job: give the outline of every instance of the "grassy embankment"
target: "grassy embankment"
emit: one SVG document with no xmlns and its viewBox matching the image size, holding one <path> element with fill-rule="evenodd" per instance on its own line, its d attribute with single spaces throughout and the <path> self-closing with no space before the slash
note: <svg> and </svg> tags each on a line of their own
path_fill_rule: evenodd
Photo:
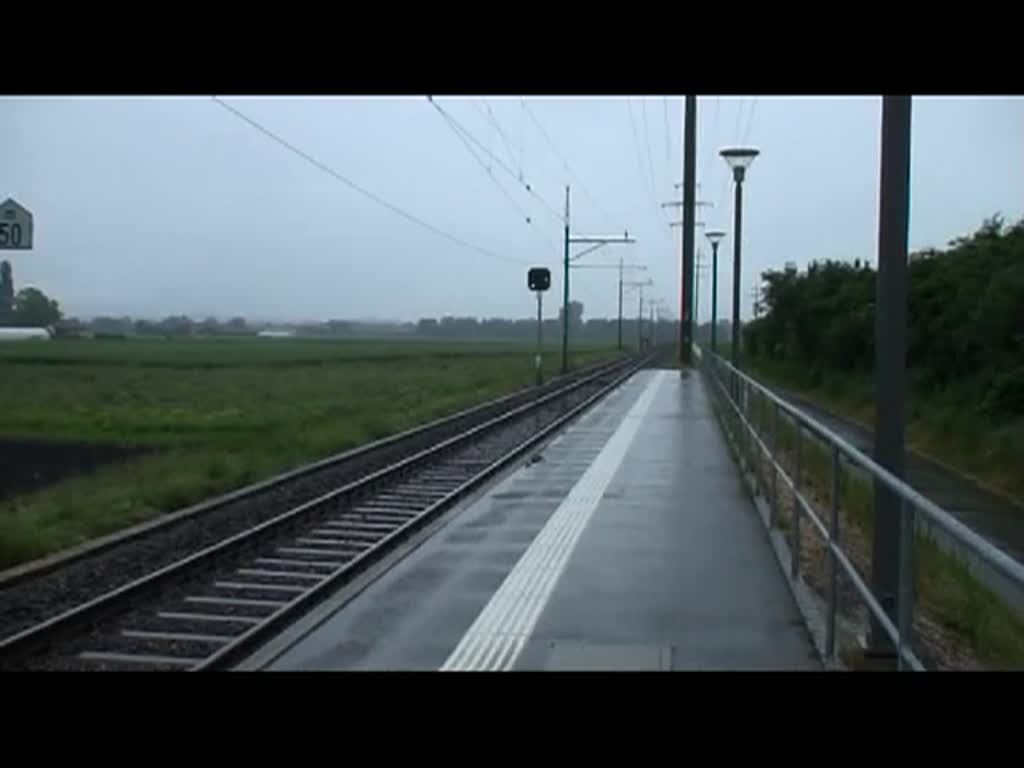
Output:
<svg viewBox="0 0 1024 768">
<path fill-rule="evenodd" d="M 0 569 L 42 556 L 276 474 L 296 466 L 426 422 L 518 389 L 533 380 L 533 348 L 519 343 L 326 341 L 285 339 L 186 339 L 178 340 L 76 341 L 8 344 L 0 348 L 0 378 L 3 382 L 0 437 L 128 444 L 149 447 L 152 452 L 0 501 Z M 606 347 L 581 347 L 571 356 L 575 368 L 617 355 Z M 552 346 L 544 361 L 548 376 L 557 372 L 557 354 Z"/>
<path fill-rule="evenodd" d="M 910 371 L 911 392 L 908 402 L 906 435 L 908 447 L 921 455 L 935 460 L 1024 508 L 1024 475 L 1019 471 L 1024 464 L 1024 417 L 994 419 L 979 409 L 984 397 L 983 393 L 973 391 L 971 381 L 952 385 L 940 393 L 922 392 L 913 386 L 916 376 Z M 827 372 L 818 372 L 812 381 L 805 367 L 791 363 L 757 359 L 744 361 L 744 367 L 767 384 L 785 389 L 831 412 L 873 431 L 875 420 L 875 385 L 872 375 Z"/>
</svg>

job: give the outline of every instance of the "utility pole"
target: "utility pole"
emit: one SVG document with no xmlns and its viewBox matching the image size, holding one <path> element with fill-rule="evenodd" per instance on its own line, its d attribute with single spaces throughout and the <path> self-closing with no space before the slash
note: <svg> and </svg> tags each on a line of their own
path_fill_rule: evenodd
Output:
<svg viewBox="0 0 1024 768">
<path fill-rule="evenodd" d="M 565 375 L 568 371 L 568 339 L 569 317 L 569 263 L 570 241 L 570 187 L 566 184 L 565 205 L 564 240 L 564 271 L 563 286 L 564 290 L 563 305 L 563 328 L 561 372 Z"/>
<path fill-rule="evenodd" d="M 908 286 L 907 277 L 912 98 L 908 96 L 887 96 L 882 98 L 879 238 L 875 320 L 876 371 L 876 419 L 874 460 L 898 479 L 904 477 L 907 320 Z M 910 566 L 914 529 L 909 510 L 903 516 L 901 499 L 876 479 L 875 484 L 875 516 L 872 557 L 872 584 L 874 595 L 894 623 L 909 627 L 909 616 L 902 616 L 912 600 L 912 570 Z M 873 615 L 868 654 L 890 657 L 895 651 L 892 642 Z M 901 558 L 909 572 L 903 585 L 907 592 L 899 596 L 899 619 L 896 614 Z"/>
<path fill-rule="evenodd" d="M 643 318 L 643 289 L 641 285 L 639 292 L 638 321 L 638 350 L 642 352 L 643 348 L 643 332 L 642 328 Z"/>
<path fill-rule="evenodd" d="M 550 270 L 543 267 L 529 269 L 527 276 L 527 286 L 536 293 L 537 301 L 537 344 L 535 360 L 536 376 L 536 385 L 540 386 L 543 382 L 543 372 L 542 368 L 543 362 L 542 323 L 542 295 L 550 286 Z"/>
<path fill-rule="evenodd" d="M 645 281 L 640 281 L 624 282 L 623 285 L 632 288 L 634 287 L 639 289 L 639 300 L 637 321 L 638 329 L 638 346 L 642 346 L 643 298 L 643 287 L 653 285 L 653 280 L 649 279 Z"/>
<path fill-rule="evenodd" d="M 761 302 L 761 293 L 759 285 L 753 285 L 751 292 L 753 304 L 753 314 L 755 319 L 760 318 Z"/>
<path fill-rule="evenodd" d="M 662 208 L 683 208 L 686 204 L 686 200 L 674 200 L 662 204 Z M 704 206 L 713 207 L 713 203 L 707 203 L 701 200 L 696 200 L 693 204 L 695 208 L 700 208 Z M 669 222 L 669 227 L 679 226 L 683 226 L 683 220 Z M 700 182 L 698 181 L 693 184 L 696 188 L 696 195 L 700 195 Z M 685 269 L 680 269 L 680 280 L 685 279 Z M 673 185 L 678 189 L 684 185 L 682 181 L 678 181 Z M 706 223 L 702 221 L 694 221 L 694 226 L 702 226 Z M 680 266 L 683 265 L 682 253 L 680 255 Z M 680 327 L 679 332 L 682 339 L 683 328 Z M 691 308 L 690 314 L 692 319 L 693 312 Z M 684 238 L 681 243 L 685 242 Z"/>
<path fill-rule="evenodd" d="M 623 300 L 623 286 L 628 284 L 623 282 L 623 274 L 624 270 L 630 270 L 647 271 L 647 267 L 643 265 L 625 264 L 621 256 L 618 265 L 610 264 L 585 264 L 581 265 L 573 264 L 569 265 L 573 269 L 617 269 L 619 274 L 618 277 L 618 349 L 622 350 Z"/>
<path fill-rule="evenodd" d="M 685 202 L 681 200 L 675 200 L 663 203 L 661 207 L 684 207 Z M 694 201 L 695 208 L 706 207 L 713 207 L 712 203 L 704 201 L 698 199 Z M 684 220 L 675 220 L 668 223 L 670 227 L 679 227 L 684 226 Z M 698 228 L 704 228 L 705 222 L 698 220 L 694 222 L 694 226 Z M 694 289 L 696 297 L 696 291 L 699 290 L 699 281 L 694 273 L 693 280 L 696 286 Z M 697 301 L 693 300 L 694 310 L 695 310 Z M 694 185 L 699 189 L 701 185 L 698 183 Z M 677 188 L 682 185 L 678 183 L 674 185 Z M 695 311 L 691 311 L 691 315 L 695 315 Z M 693 269 L 692 272 L 696 273 L 697 269 Z M 698 250 L 698 261 L 700 255 Z"/>
<path fill-rule="evenodd" d="M 700 321 L 699 320 L 700 275 L 707 267 L 706 263 L 701 261 L 701 253 L 699 249 L 697 252 L 697 258 L 694 271 L 695 275 L 694 309 L 695 337 L 699 336 Z M 700 221 L 698 225 L 702 224 Z"/>
<path fill-rule="evenodd" d="M 691 298 L 689 294 L 692 286 L 694 242 L 696 151 L 696 122 L 697 100 L 695 95 L 685 96 L 683 170 L 683 223 L 682 254 L 683 266 L 680 347 L 680 366 L 689 366 L 691 362 L 692 326 Z"/>
<path fill-rule="evenodd" d="M 663 203 L 661 207 L 682 206 L 682 201 L 672 201 L 667 203 Z M 669 227 L 682 227 L 684 223 L 682 220 L 669 221 Z M 712 207 L 711 203 L 698 200 L 694 203 L 696 207 L 707 206 Z M 702 228 L 705 226 L 705 222 L 698 220 L 695 223 L 695 227 Z M 700 254 L 698 249 L 696 262 L 699 262 Z M 694 283 L 697 284 L 696 274 L 694 274 Z M 693 272 L 696 273 L 696 267 Z M 697 304 L 695 300 L 694 307 Z"/>
<path fill-rule="evenodd" d="M 536 291 L 537 299 L 537 342 L 536 365 L 536 383 L 539 387 L 543 383 L 542 360 L 543 345 L 542 336 L 543 321 L 542 314 L 542 291 Z"/>
<path fill-rule="evenodd" d="M 569 302 L 570 293 L 569 282 L 570 262 L 577 260 L 585 254 L 598 249 L 610 243 L 636 243 L 635 238 L 630 238 L 627 230 L 622 237 L 574 237 L 570 235 L 570 188 L 567 184 L 566 189 L 564 239 L 564 283 L 563 316 L 562 361 L 561 369 L 563 374 L 568 372 Z M 574 243 L 585 243 L 593 245 L 570 259 L 570 245 Z"/>
<path fill-rule="evenodd" d="M 623 260 L 620 255 L 619 263 L 618 286 L 618 322 L 617 326 L 618 344 L 618 350 L 622 351 L 622 311 L 623 289 Z"/>
</svg>

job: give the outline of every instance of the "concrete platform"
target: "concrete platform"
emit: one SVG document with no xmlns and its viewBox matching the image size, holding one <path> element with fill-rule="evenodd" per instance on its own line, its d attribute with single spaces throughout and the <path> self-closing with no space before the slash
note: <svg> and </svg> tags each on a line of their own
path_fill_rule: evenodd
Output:
<svg viewBox="0 0 1024 768">
<path fill-rule="evenodd" d="M 430 537 L 366 586 L 344 593 L 256 655 L 247 667 L 280 670 L 814 670 L 822 667 L 755 507 L 747 495 L 713 416 L 705 385 L 698 375 L 682 379 L 677 371 L 646 371 L 635 375 L 541 450 L 540 460 L 515 470 L 478 498 L 452 513 Z"/>
</svg>

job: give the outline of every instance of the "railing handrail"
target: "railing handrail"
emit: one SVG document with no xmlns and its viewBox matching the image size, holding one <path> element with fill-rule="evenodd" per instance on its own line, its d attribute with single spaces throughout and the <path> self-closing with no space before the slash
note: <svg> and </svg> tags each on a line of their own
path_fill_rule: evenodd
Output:
<svg viewBox="0 0 1024 768">
<path fill-rule="evenodd" d="M 888 488 L 931 520 L 989 564 L 1020 586 L 1024 588 L 1024 566 L 962 523 L 945 510 L 879 465 L 871 458 L 825 426 L 784 400 L 759 382 L 740 370 L 716 353 L 708 353 L 716 362 L 746 381 L 762 394 L 799 422 L 837 448 L 851 462 L 881 481 Z"/>
<path fill-rule="evenodd" d="M 844 571 L 869 612 L 895 645 L 899 668 L 926 669 L 913 650 L 914 603 L 913 546 L 915 513 L 919 513 L 944 530 L 958 543 L 980 560 L 1008 578 L 1017 587 L 1024 586 L 1024 566 L 954 518 L 951 514 L 928 499 L 828 428 L 714 352 L 708 354 L 694 345 L 694 352 L 737 418 L 739 431 L 747 437 L 739 439 L 738 450 L 752 461 L 762 453 L 772 466 L 768 527 L 774 528 L 779 502 L 776 480 L 780 477 L 794 492 L 793 549 L 791 555 L 791 578 L 798 578 L 800 567 L 800 520 L 805 514 L 824 538 L 831 563 L 827 601 L 828 612 L 824 652 L 826 659 L 834 659 L 836 652 L 836 613 L 839 599 L 836 578 L 838 571 Z M 899 626 L 881 605 L 840 544 L 839 504 L 841 467 L 843 456 L 848 463 L 861 469 L 880 486 L 888 488 L 899 500 L 899 524 L 901 528 L 896 604 Z M 805 428 L 810 435 L 824 441 L 832 456 L 831 522 L 826 526 L 801 491 L 800 447 Z M 788 414 L 796 427 L 796 471 L 791 479 L 778 456 L 779 418 L 781 413 Z M 773 407 L 775 419 L 771 446 L 763 439 L 750 411 L 750 396 L 752 392 Z"/>
</svg>

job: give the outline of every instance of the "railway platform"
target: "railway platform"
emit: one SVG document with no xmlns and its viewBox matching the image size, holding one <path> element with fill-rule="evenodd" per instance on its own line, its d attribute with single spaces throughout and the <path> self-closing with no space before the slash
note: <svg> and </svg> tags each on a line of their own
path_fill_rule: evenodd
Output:
<svg viewBox="0 0 1024 768">
<path fill-rule="evenodd" d="M 243 663 L 241 669 L 338 671 L 345 670 L 622 670 L 821 670 L 821 663 L 756 507 L 749 497 L 714 416 L 707 386 L 698 374 L 682 377 L 677 370 L 640 370 L 521 464 L 444 516 L 390 562 L 343 589 Z"/>
</svg>

